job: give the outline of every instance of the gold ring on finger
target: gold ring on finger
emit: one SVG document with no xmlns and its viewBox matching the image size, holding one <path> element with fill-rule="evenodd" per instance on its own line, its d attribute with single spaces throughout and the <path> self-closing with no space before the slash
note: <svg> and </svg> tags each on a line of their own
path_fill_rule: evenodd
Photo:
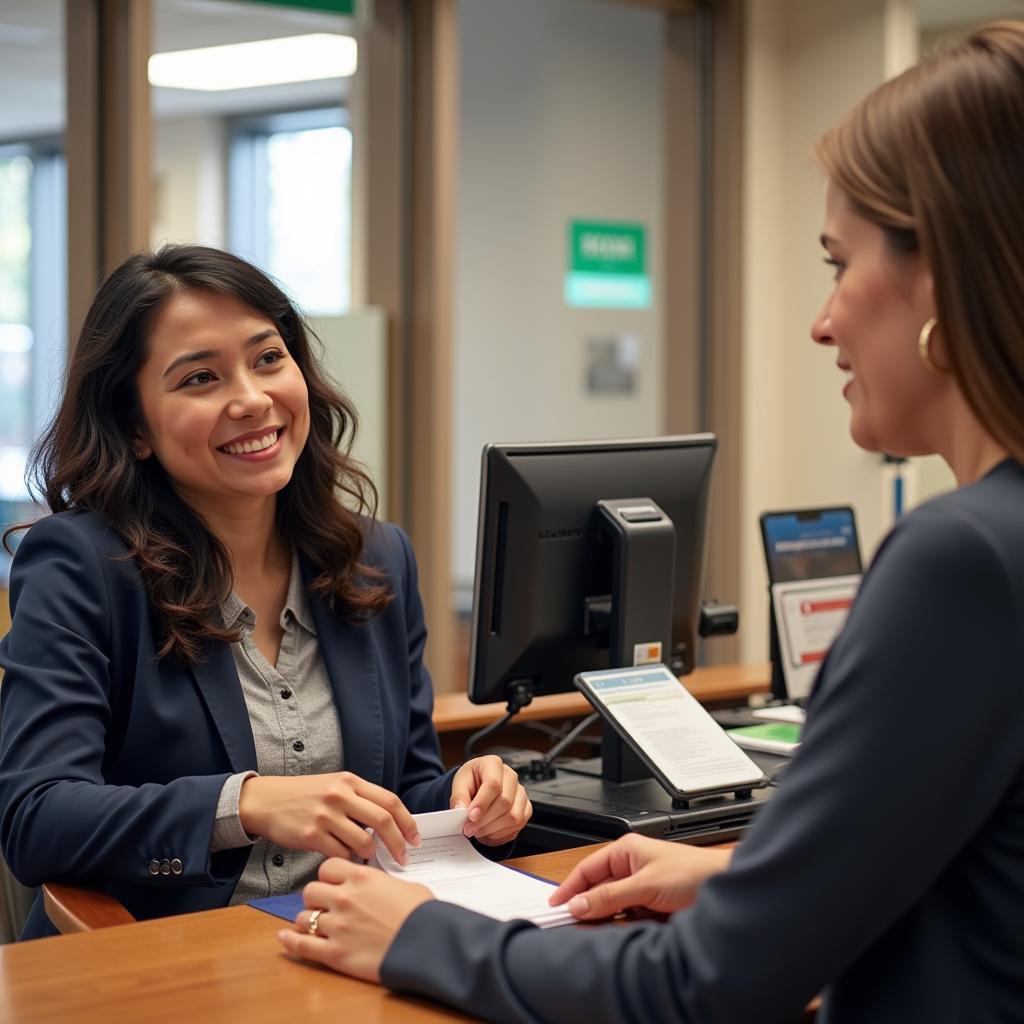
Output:
<svg viewBox="0 0 1024 1024">
<path fill-rule="evenodd" d="M 307 931 L 309 935 L 316 936 L 318 933 L 319 918 L 324 911 L 322 907 L 311 911 L 307 927 Z"/>
</svg>

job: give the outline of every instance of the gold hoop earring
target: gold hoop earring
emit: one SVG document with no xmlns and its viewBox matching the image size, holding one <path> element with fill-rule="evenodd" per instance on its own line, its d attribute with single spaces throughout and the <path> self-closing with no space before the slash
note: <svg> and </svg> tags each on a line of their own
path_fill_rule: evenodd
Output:
<svg viewBox="0 0 1024 1024">
<path fill-rule="evenodd" d="M 932 333 L 938 321 L 933 317 L 927 320 L 921 329 L 918 340 L 918 350 L 919 358 L 926 368 L 935 373 L 942 373 L 943 369 L 937 364 L 933 360 L 930 353 L 930 343 Z"/>
</svg>

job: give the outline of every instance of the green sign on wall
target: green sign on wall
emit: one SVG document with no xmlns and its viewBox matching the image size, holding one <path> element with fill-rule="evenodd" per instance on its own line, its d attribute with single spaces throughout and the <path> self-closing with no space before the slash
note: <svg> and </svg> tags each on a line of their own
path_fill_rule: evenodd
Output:
<svg viewBox="0 0 1024 1024">
<path fill-rule="evenodd" d="M 610 222 L 571 221 L 569 225 L 567 271 L 565 279 L 565 301 L 570 307 L 587 308 L 647 308 L 651 301 L 651 283 L 647 272 L 646 229 L 641 225 Z"/>
<path fill-rule="evenodd" d="M 279 6 L 317 10 L 342 15 L 355 16 L 359 0 L 247 0 L 247 2 L 256 2 Z"/>
</svg>

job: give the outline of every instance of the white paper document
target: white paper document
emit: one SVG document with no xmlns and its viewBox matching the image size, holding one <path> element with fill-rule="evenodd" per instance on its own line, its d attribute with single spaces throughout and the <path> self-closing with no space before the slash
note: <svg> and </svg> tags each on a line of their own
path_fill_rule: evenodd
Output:
<svg viewBox="0 0 1024 1024">
<path fill-rule="evenodd" d="M 779 705 L 775 706 L 769 706 L 751 711 L 751 716 L 759 719 L 800 725 L 804 724 L 806 716 L 804 708 L 794 705 Z"/>
<path fill-rule="evenodd" d="M 780 645 L 782 666 L 788 697 L 792 700 L 806 696 L 810 691 L 819 668 L 836 636 L 844 624 L 857 592 L 861 577 L 857 575 L 841 577 L 794 581 L 772 584 L 771 592 Z"/>
<path fill-rule="evenodd" d="M 463 833 L 468 813 L 465 808 L 414 815 L 421 839 L 420 847 L 407 846 L 408 864 L 400 865 L 377 838 L 374 863 L 392 876 L 425 885 L 436 898 L 500 920 L 525 919 L 545 928 L 574 923 L 575 919 L 564 906 L 552 908 L 547 901 L 555 886 L 551 883 L 486 859 Z"/>
</svg>

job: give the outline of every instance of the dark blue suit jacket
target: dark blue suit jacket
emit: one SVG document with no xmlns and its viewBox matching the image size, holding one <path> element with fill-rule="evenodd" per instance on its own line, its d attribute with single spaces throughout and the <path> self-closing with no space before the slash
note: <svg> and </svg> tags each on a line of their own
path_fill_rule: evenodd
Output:
<svg viewBox="0 0 1024 1024">
<path fill-rule="evenodd" d="M 5 672 L 0 699 L 0 843 L 13 874 L 25 885 L 64 881 L 100 887 L 120 899 L 138 919 L 226 906 L 248 857 L 248 848 L 209 854 L 215 811 L 222 784 L 232 774 L 257 767 L 249 718 L 229 646 L 212 643 L 206 661 L 190 669 L 155 657 L 156 638 L 150 607 L 120 538 L 92 513 L 66 513 L 45 518 L 29 529 L 17 551 L 11 577 L 12 628 L 0 646 L 0 662 Z M 399 794 L 412 813 L 448 807 L 452 773 L 444 773 L 432 720 L 432 687 L 422 661 L 426 633 L 414 557 L 407 537 L 394 525 L 369 526 L 364 561 L 383 570 L 395 596 L 385 611 L 364 625 L 352 625 L 314 598 L 311 606 L 340 721 L 346 770 Z M 150 874 L 152 860 L 181 860 L 181 874 Z M 48 932 L 38 901 L 24 937 Z M 311 565 L 302 564 L 304 581 L 312 577 Z"/>
<path fill-rule="evenodd" d="M 875 556 L 847 622 L 822 668 L 811 699 L 801 748 L 734 856 L 730 869 L 704 884 L 694 905 L 663 922 L 641 921 L 622 926 L 539 930 L 522 922 L 499 922 L 436 900 L 423 904 L 404 922 L 383 963 L 380 977 L 392 989 L 435 997 L 477 1016 L 504 1024 L 625 1024 L 669 1021 L 692 1024 L 786 1024 L 800 1019 L 806 1002 L 824 988 L 820 1024 L 1010 1024 L 1024 1017 L 1024 467 L 1007 460 L 977 483 L 935 499 L 903 518 Z"/>
</svg>

